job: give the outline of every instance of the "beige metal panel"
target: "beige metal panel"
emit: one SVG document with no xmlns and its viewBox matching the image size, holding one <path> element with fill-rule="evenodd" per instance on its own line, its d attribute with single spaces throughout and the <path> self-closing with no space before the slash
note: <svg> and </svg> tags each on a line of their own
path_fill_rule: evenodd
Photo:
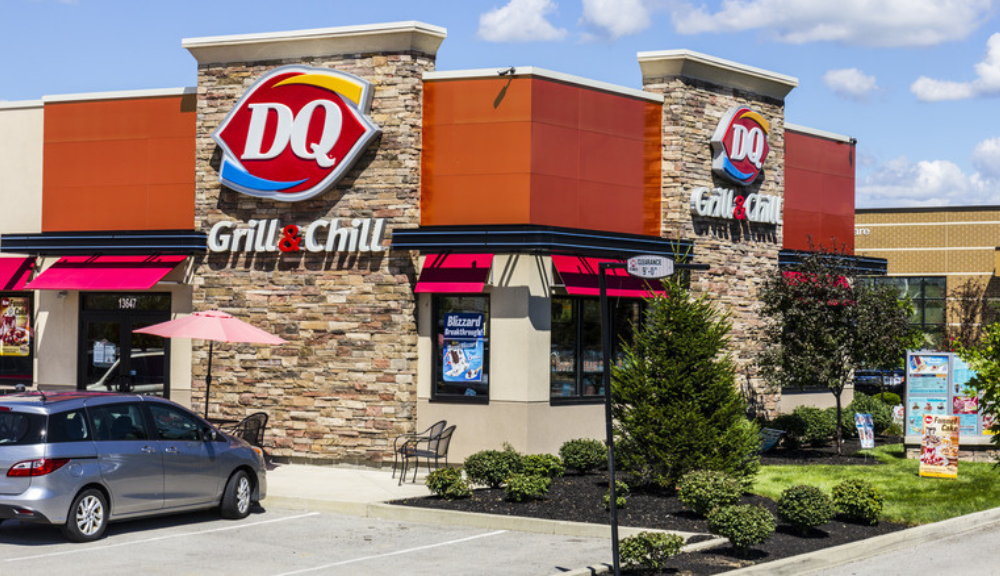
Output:
<svg viewBox="0 0 1000 576">
<path fill-rule="evenodd" d="M 62 293 L 48 290 L 36 291 L 36 310 L 35 383 L 43 385 L 57 385 L 75 388 L 77 381 L 77 353 L 79 292 Z M 49 259 L 51 264 L 56 259 Z"/>
<path fill-rule="evenodd" d="M 11 102 L 0 106 L 0 152 L 0 203 L 3 207 L 0 211 L 0 233 L 40 233 L 41 229 L 43 140 L 43 106 L 38 102 L 23 106 Z"/>
</svg>

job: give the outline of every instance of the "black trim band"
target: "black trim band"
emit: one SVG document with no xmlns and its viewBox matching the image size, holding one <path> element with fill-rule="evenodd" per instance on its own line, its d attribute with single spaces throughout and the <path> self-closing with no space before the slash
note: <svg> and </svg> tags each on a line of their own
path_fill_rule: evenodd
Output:
<svg viewBox="0 0 1000 576">
<path fill-rule="evenodd" d="M 0 234 L 0 252 L 47 256 L 58 256 L 92 254 L 113 255 L 132 255 L 163 254 L 186 255 L 201 254 L 207 252 L 207 237 L 205 233 L 192 230 L 155 230 L 151 231 L 53 232 L 48 232 L 37 234 Z"/>
</svg>

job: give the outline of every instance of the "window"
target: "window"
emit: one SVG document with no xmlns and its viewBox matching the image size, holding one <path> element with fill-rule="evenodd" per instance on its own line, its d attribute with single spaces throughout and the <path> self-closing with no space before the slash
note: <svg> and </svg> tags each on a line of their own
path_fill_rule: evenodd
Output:
<svg viewBox="0 0 1000 576">
<path fill-rule="evenodd" d="M 24 294 L 6 293 L 0 295 L 0 383 L 32 385 L 33 377 L 34 330 L 33 325 L 33 294 Z"/>
<path fill-rule="evenodd" d="M 48 432 L 47 441 L 50 443 L 58 443 L 88 441 L 92 439 L 91 435 L 87 426 L 83 410 L 74 410 L 66 412 L 53 414 L 49 417 L 48 424 Z"/>
<path fill-rule="evenodd" d="M 922 331 L 927 337 L 931 345 L 938 345 L 943 341 L 945 325 L 946 277 L 875 277 L 871 280 L 877 285 L 890 285 L 896 287 L 901 296 L 910 296 L 914 309 L 914 313 L 911 319 L 911 324 Z"/>
<path fill-rule="evenodd" d="M 42 442 L 43 436 L 45 417 L 39 414 L 2 411 L 0 415 L 0 446 L 25 445 L 38 444 Z"/>
<path fill-rule="evenodd" d="M 552 303 L 550 366 L 550 399 L 555 400 L 600 399 L 604 396 L 603 379 L 603 358 L 601 336 L 600 299 L 553 296 Z M 621 358 L 620 341 L 631 341 L 634 333 L 633 326 L 640 322 L 644 301 L 637 299 L 609 299 L 613 340 L 613 358 Z"/>
<path fill-rule="evenodd" d="M 143 440 L 148 439 L 141 409 L 139 404 L 116 404 L 88 408 L 97 440 L 106 441 Z"/>
<path fill-rule="evenodd" d="M 160 440 L 174 440 L 197 441 L 201 439 L 200 422 L 192 416 L 171 407 L 150 402 L 149 406 Z"/>
<path fill-rule="evenodd" d="M 432 364 L 433 384 L 432 399 L 477 402 L 489 402 L 489 361 L 490 357 L 489 334 L 490 317 L 488 295 L 433 295 L 432 312 L 434 323 Z"/>
</svg>

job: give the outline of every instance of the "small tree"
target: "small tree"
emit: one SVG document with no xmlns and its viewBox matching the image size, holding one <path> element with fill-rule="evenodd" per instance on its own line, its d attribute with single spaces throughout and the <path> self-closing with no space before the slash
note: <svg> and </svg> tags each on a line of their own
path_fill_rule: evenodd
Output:
<svg viewBox="0 0 1000 576">
<path fill-rule="evenodd" d="M 616 455 L 622 469 L 641 482 L 673 487 L 684 474 L 695 469 L 722 471 L 741 478 L 752 476 L 760 464 L 755 452 L 759 445 L 758 428 L 745 417 L 746 404 L 736 385 L 734 364 L 725 353 L 730 327 L 728 316 L 717 311 L 707 298 L 692 299 L 688 291 L 675 281 L 666 281 L 664 285 L 665 294 L 650 298 L 641 324 L 635 327 L 634 342 L 622 342 L 624 360 L 612 370 L 613 414 L 615 422 Z"/>
<path fill-rule="evenodd" d="M 900 295 L 897 289 L 891 286 L 874 284 L 870 282 L 859 282 L 855 290 L 857 298 L 857 335 L 854 341 L 853 358 L 856 366 L 879 370 L 881 374 L 880 389 L 884 394 L 885 388 L 885 372 L 894 370 L 903 366 L 907 350 L 920 348 L 924 335 L 909 322 L 913 312 L 912 301 L 905 295 Z"/>
<path fill-rule="evenodd" d="M 956 349 L 960 357 L 976 372 L 976 376 L 967 383 L 968 387 L 982 394 L 979 404 L 979 410 L 982 414 L 993 416 L 993 422 L 989 429 L 993 434 L 990 439 L 994 445 L 1000 447 L 1000 321 L 991 324 L 984 329 L 980 343 L 975 348 L 966 348 L 959 344 Z"/>
</svg>

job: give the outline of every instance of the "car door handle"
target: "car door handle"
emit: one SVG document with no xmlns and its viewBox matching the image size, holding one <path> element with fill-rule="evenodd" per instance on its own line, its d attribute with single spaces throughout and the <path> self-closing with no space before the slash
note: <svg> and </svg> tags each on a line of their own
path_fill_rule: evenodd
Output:
<svg viewBox="0 0 1000 576">
<path fill-rule="evenodd" d="M 155 448 L 150 446 L 146 446 L 141 449 L 142 452 L 147 453 L 155 453 Z"/>
<path fill-rule="evenodd" d="M 175 447 L 169 447 L 165 449 L 165 452 L 171 454 L 175 454 L 179 453 L 179 450 Z"/>
</svg>

